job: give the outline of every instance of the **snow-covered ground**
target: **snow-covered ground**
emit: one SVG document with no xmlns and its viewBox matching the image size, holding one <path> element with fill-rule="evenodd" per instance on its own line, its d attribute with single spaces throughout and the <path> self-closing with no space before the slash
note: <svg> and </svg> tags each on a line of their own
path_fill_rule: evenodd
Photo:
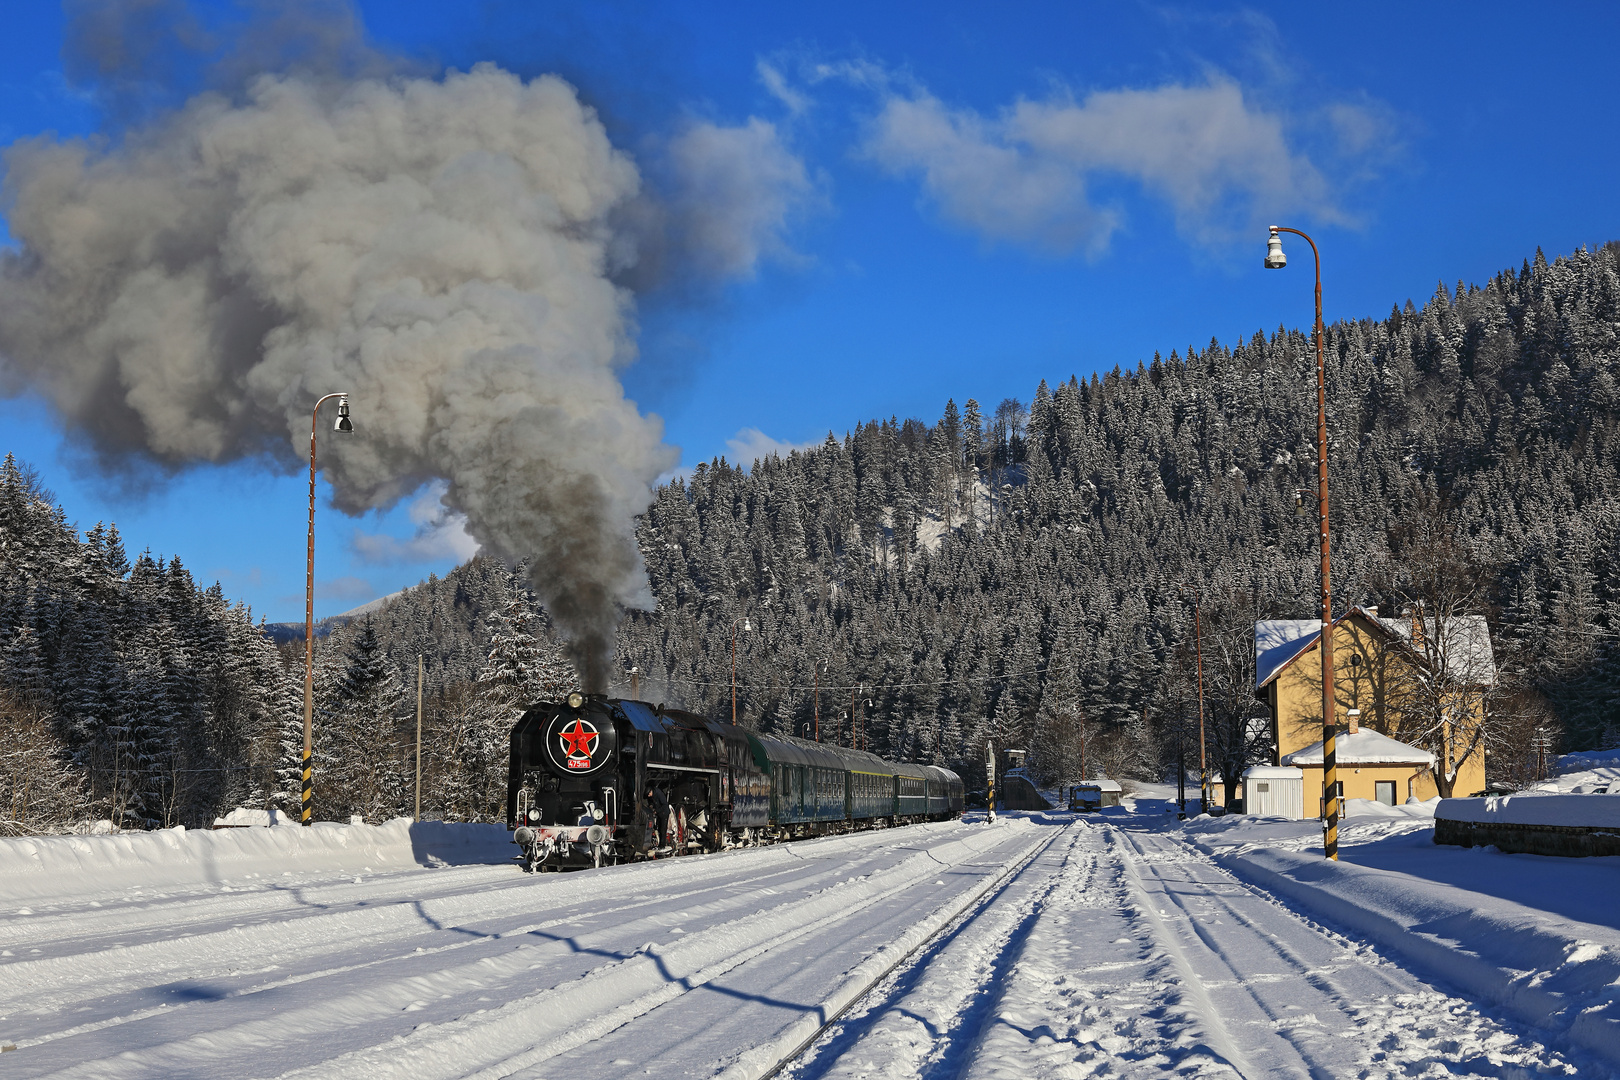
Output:
<svg viewBox="0 0 1620 1080">
<path fill-rule="evenodd" d="M 1558 860 L 1434 846 L 1429 807 L 1352 807 L 1337 866 L 1324 862 L 1317 823 L 1234 817 L 1176 822 L 1164 789 L 1148 789 L 1128 805 L 1081 817 L 1055 811 L 944 823 L 565 875 L 524 875 L 508 864 L 504 829 L 398 823 L 0 841 L 0 1040 L 3 1077 L 759 1077 L 785 1058 L 794 1077 L 1608 1076 L 1620 1067 L 1610 989 L 1620 975 L 1616 859 Z M 803 1054 L 792 1055 L 833 1017 L 840 1017 Z"/>
</svg>

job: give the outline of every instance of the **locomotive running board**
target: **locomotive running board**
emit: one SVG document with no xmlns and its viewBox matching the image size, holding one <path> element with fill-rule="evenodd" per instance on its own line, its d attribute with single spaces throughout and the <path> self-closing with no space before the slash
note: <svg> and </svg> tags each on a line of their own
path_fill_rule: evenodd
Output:
<svg viewBox="0 0 1620 1080">
<path fill-rule="evenodd" d="M 722 769 L 674 765 L 648 762 L 645 766 L 649 770 L 654 769 L 691 772 L 713 775 L 721 774 Z"/>
</svg>

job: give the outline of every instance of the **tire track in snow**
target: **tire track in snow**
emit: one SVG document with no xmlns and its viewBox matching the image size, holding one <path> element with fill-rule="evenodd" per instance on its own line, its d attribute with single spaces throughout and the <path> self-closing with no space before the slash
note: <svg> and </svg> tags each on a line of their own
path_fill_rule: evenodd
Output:
<svg viewBox="0 0 1620 1080">
<path fill-rule="evenodd" d="M 1227 1075 L 1181 1001 L 1185 994 L 1183 977 L 1133 914 L 1119 864 L 1099 830 L 1078 822 L 1070 827 L 1070 845 L 1061 860 L 1042 860 L 1030 869 L 1020 900 L 990 913 L 977 933 L 963 933 L 928 958 L 926 968 L 897 983 L 872 1016 L 847 1025 L 849 1034 L 826 1045 L 798 1074 L 815 1080 L 869 1076 L 936 1078 L 967 1076 L 1045 1077 Z"/>
<path fill-rule="evenodd" d="M 1576 1068 L 1567 1056 L 1549 1050 L 1528 1033 L 1484 1015 L 1473 1005 L 1440 992 L 1364 946 L 1358 947 L 1304 919 L 1266 895 L 1244 885 L 1175 836 L 1144 830 L 1126 830 L 1103 825 L 1122 862 L 1139 910 L 1159 941 L 1188 972 L 1191 1009 L 1211 1038 L 1228 1048 L 1228 1063 L 1241 1075 L 1349 1076 L 1420 1075 L 1525 1077 L 1574 1075 Z M 1400 1019 L 1421 1009 L 1422 1021 Z"/>
<path fill-rule="evenodd" d="M 1532 1034 L 1484 1014 L 1248 888 L 1172 835 L 1084 821 L 1053 880 L 1024 882 L 1019 900 L 1000 914 L 983 911 L 841 1028 L 793 1073 L 807 1080 L 858 1078 L 1576 1076 L 1582 1059 L 1548 1050 Z M 993 913 L 1005 932 L 996 934 L 985 916 Z"/>
</svg>

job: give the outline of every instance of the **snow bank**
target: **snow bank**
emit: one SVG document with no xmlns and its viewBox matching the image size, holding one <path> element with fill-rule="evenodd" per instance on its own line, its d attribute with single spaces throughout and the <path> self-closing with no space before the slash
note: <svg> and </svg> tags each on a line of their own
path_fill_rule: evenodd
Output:
<svg viewBox="0 0 1620 1080">
<path fill-rule="evenodd" d="M 1319 846 L 1315 852 L 1249 847 L 1212 855 L 1216 863 L 1292 906 L 1370 941 L 1387 954 L 1406 961 L 1476 998 L 1492 1002 L 1526 1023 L 1558 1032 L 1620 1067 L 1620 928 L 1568 919 L 1500 897 L 1415 876 L 1322 859 Z M 1609 887 L 1613 869 L 1588 860 L 1561 866 L 1587 866 L 1609 874 L 1560 874 L 1545 883 L 1548 889 Z M 1503 873 L 1519 867 L 1481 866 L 1481 874 Z"/>
<path fill-rule="evenodd" d="M 1436 809 L 1442 800 L 1436 797 L 1426 801 L 1411 799 L 1400 805 L 1391 805 L 1373 800 L 1354 798 L 1344 800 L 1343 819 L 1377 818 L 1416 818 L 1429 819 L 1436 816 Z"/>
<path fill-rule="evenodd" d="M 213 823 L 215 828 L 229 828 L 254 826 L 269 827 L 284 825 L 294 825 L 298 823 L 276 809 L 235 808 L 222 817 L 217 817 Z"/>
<path fill-rule="evenodd" d="M 399 818 L 378 826 L 317 823 L 309 827 L 241 828 L 189 832 L 183 828 L 89 836 L 55 836 L 0 839 L 0 902 L 86 895 L 136 886 L 159 889 L 223 883 L 229 879 L 287 871 L 310 872 L 380 871 L 430 865 L 506 862 L 514 853 L 505 825 L 420 822 Z"/>
<path fill-rule="evenodd" d="M 1475 823 L 1613 828 L 1620 827 L 1620 798 L 1606 795 L 1534 791 L 1505 796 L 1444 799 L 1435 812 L 1435 818 Z"/>
<path fill-rule="evenodd" d="M 1569 773 L 1602 768 L 1620 768 L 1620 749 L 1611 749 L 1568 753 L 1557 757 L 1556 769 L 1560 773 Z"/>
</svg>

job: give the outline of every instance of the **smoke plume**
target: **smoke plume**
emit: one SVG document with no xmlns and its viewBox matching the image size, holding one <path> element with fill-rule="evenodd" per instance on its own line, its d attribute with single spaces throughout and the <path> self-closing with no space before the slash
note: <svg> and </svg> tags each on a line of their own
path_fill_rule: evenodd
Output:
<svg viewBox="0 0 1620 1080">
<path fill-rule="evenodd" d="M 5 151 L 4 208 L 19 248 L 0 257 L 0 393 L 40 392 L 112 470 L 134 459 L 170 467 L 270 456 L 287 468 L 303 458 L 313 400 L 334 390 L 350 393 L 356 434 L 336 435 L 323 413 L 322 464 L 340 507 L 351 512 L 389 505 L 436 479 L 486 552 L 529 564 L 533 585 L 568 643 L 586 689 L 605 689 L 618 606 L 651 603 L 632 520 L 650 501 L 650 484 L 677 461 L 656 420 L 626 400 L 615 370 L 634 357 L 633 295 L 626 289 L 640 238 L 625 231 L 649 199 L 634 161 L 613 146 L 599 120 L 566 82 L 545 75 L 528 81 L 486 64 L 441 78 L 314 75 L 294 68 L 245 80 L 238 89 L 204 91 L 107 139 L 26 138 Z M 770 245 L 780 212 L 755 213 L 757 242 L 728 233 L 724 269 Z M 771 172 L 802 186 L 803 171 L 767 153 Z M 747 135 L 769 151 L 775 136 L 753 125 Z"/>
</svg>

